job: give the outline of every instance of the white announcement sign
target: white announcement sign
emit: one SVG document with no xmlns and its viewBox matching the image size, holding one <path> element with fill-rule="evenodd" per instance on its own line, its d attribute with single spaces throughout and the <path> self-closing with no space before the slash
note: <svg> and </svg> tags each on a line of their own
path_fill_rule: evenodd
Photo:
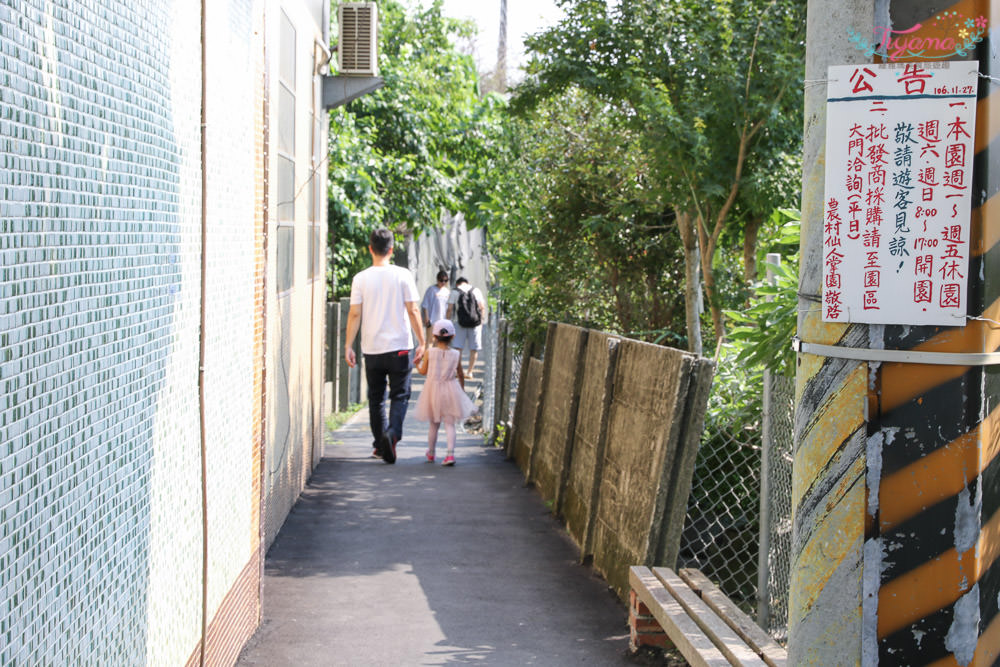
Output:
<svg viewBox="0 0 1000 667">
<path fill-rule="evenodd" d="M 960 326 L 965 324 L 970 223 L 971 185 L 977 81 L 977 62 L 960 61 L 932 63 L 902 63 L 829 67 L 824 224 L 823 321 Z"/>
</svg>

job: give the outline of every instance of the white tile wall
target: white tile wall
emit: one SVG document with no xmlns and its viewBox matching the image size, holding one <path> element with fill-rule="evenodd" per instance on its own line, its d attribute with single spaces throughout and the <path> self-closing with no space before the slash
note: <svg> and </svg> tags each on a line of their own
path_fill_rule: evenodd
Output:
<svg viewBox="0 0 1000 667">
<path fill-rule="evenodd" d="M 0 5 L 0 529 L 0 664 L 183 664 L 197 645 L 201 624 L 201 508 L 197 381 L 200 295 L 200 3 L 196 0 L 24 0 Z M 251 0 L 212 1 L 211 12 L 210 175 L 207 422 L 210 475 L 210 614 L 252 556 L 251 429 L 253 351 L 253 104 Z"/>
</svg>

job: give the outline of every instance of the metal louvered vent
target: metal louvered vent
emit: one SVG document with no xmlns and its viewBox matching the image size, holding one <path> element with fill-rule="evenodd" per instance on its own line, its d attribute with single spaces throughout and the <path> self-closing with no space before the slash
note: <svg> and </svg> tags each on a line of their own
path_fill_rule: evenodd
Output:
<svg viewBox="0 0 1000 667">
<path fill-rule="evenodd" d="M 339 74 L 351 75 L 378 76 L 377 32 L 378 14 L 376 2 L 350 2 L 340 5 L 338 15 L 339 31 L 338 56 Z"/>
</svg>

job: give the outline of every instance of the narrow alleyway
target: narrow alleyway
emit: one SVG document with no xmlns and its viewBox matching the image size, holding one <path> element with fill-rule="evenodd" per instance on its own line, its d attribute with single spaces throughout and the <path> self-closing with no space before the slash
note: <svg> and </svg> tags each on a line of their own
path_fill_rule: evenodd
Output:
<svg viewBox="0 0 1000 667">
<path fill-rule="evenodd" d="M 266 559 L 261 627 L 242 653 L 239 665 L 431 665 L 472 663 L 487 665 L 628 665 L 626 612 L 604 582 L 578 563 L 578 552 L 534 490 L 525 487 L 521 473 L 496 449 L 483 446 L 483 436 L 459 433 L 455 468 L 424 462 L 426 425 L 413 419 L 413 401 L 395 466 L 370 458 L 371 441 L 365 409 L 340 430 L 328 434 L 324 458 L 278 536 Z M 444 448 L 442 429 L 438 461 Z"/>
</svg>

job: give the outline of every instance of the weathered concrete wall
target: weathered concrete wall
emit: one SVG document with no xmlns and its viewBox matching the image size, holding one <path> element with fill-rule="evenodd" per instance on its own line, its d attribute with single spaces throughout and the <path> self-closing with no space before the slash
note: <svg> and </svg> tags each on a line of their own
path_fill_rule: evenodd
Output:
<svg viewBox="0 0 1000 667">
<path fill-rule="evenodd" d="M 556 507 L 559 505 L 573 447 L 573 426 L 576 421 L 583 367 L 582 358 L 587 337 L 587 330 L 566 324 L 551 324 L 548 331 L 543 380 L 540 393 L 541 410 L 535 426 L 536 430 L 535 446 L 532 451 L 527 476 L 530 481 L 535 483 L 544 499 L 553 501 Z"/>
<path fill-rule="evenodd" d="M 522 471 L 527 470 L 534 445 L 534 436 L 541 385 L 543 362 L 535 358 L 529 358 L 527 369 L 519 385 L 516 405 L 513 437 L 512 456 L 515 462 Z"/>
<path fill-rule="evenodd" d="M 563 325 L 550 325 L 544 364 L 533 358 L 523 377 L 515 412 L 512 457 L 547 500 L 552 500 L 555 513 L 565 519 L 571 535 L 620 595 L 626 591 L 629 565 L 674 565 L 713 371 L 712 362 L 681 351 Z"/>
<path fill-rule="evenodd" d="M 568 471 L 565 493 L 557 510 L 562 514 L 571 535 L 581 547 L 584 556 L 589 554 L 592 535 L 593 517 L 604 458 L 609 410 L 612 397 L 615 363 L 620 339 L 601 332 L 590 331 L 587 339 L 581 375 L 582 383 L 575 427 L 573 449 Z"/>
<path fill-rule="evenodd" d="M 654 516 L 661 508 L 665 468 L 676 454 L 680 424 L 695 358 L 685 352 L 624 339 L 619 347 L 603 472 L 600 485 L 593 546 L 595 564 L 604 572 L 610 584 L 620 593 L 627 589 L 627 566 L 633 564 L 651 564 L 659 529 Z"/>
</svg>

